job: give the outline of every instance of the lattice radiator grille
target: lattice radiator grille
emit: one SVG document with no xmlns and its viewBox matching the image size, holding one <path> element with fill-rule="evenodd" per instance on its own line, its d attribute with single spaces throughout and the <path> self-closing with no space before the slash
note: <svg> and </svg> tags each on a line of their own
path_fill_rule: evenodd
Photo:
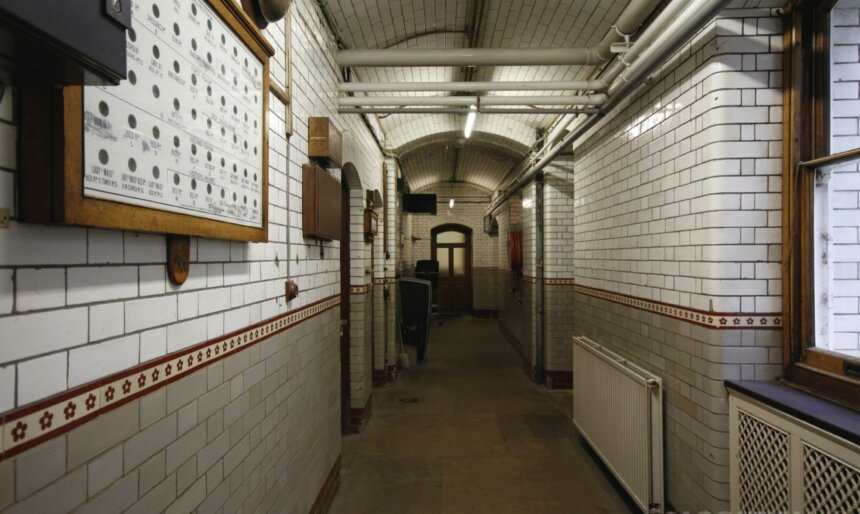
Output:
<svg viewBox="0 0 860 514">
<path fill-rule="evenodd" d="M 745 514 L 764 513 L 853 514 L 860 513 L 860 447 L 734 391 L 729 397 L 730 442 L 731 511 Z"/>
<path fill-rule="evenodd" d="M 810 445 L 803 444 L 803 453 L 804 502 L 807 512 L 842 514 L 855 513 L 860 512 L 860 471 L 836 458 Z"/>
<path fill-rule="evenodd" d="M 739 437 L 738 458 L 739 462 L 740 510 L 744 512 L 786 512 L 789 507 L 789 438 L 788 434 L 744 412 L 739 412 Z"/>
</svg>

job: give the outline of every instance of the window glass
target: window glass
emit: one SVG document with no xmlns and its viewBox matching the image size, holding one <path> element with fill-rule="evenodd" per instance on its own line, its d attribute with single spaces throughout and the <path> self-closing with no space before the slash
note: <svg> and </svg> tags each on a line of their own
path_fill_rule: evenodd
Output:
<svg viewBox="0 0 860 514">
<path fill-rule="evenodd" d="M 452 271 L 453 269 L 452 275 L 459 277 L 465 276 L 466 272 L 466 249 L 462 247 L 456 247 L 452 249 L 453 254 Z"/>
<path fill-rule="evenodd" d="M 813 252 L 814 293 L 813 302 L 815 313 L 814 345 L 818 347 L 860 359 L 860 172 L 859 159 L 855 162 L 815 169 L 813 200 L 814 205 Z"/>
<path fill-rule="evenodd" d="M 860 127 L 858 123 L 860 119 L 860 0 L 839 0 L 830 13 L 830 142 L 830 154 L 838 153 L 860 147 Z"/>
<path fill-rule="evenodd" d="M 450 265 L 449 248 L 439 248 L 437 251 L 437 258 L 439 262 L 439 274 L 441 277 L 445 277 L 449 276 Z"/>
<path fill-rule="evenodd" d="M 466 234 L 462 232 L 454 231 L 445 231 L 437 234 L 437 243 L 441 244 L 450 243 L 466 243 Z"/>
</svg>

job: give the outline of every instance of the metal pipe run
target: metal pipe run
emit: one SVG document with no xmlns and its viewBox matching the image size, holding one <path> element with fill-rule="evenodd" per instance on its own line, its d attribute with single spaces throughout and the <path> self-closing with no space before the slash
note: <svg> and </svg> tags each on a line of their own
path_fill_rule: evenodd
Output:
<svg viewBox="0 0 860 514">
<path fill-rule="evenodd" d="M 381 67 L 440 66 L 501 66 L 594 64 L 601 62 L 590 47 L 572 48 L 512 49 L 490 48 L 409 49 L 360 49 L 340 50 L 337 55 L 337 64 L 346 67 L 374 66 Z"/>
<path fill-rule="evenodd" d="M 476 110 L 468 108 L 452 107 L 403 108 L 389 107 L 343 107 L 338 109 L 339 114 L 467 114 L 472 111 L 481 114 L 531 114 L 535 115 L 550 114 L 596 114 L 600 110 L 595 107 L 573 108 L 480 108 Z"/>
<path fill-rule="evenodd" d="M 400 92 L 423 91 L 455 92 L 462 91 L 477 92 L 500 91 L 535 91 L 568 90 L 601 91 L 608 86 L 601 80 L 585 80 L 581 81 L 538 81 L 468 82 L 397 82 L 375 83 L 340 83 L 340 91 L 349 93 L 372 92 Z"/>
<path fill-rule="evenodd" d="M 474 106 L 527 105 L 581 105 L 598 106 L 603 104 L 607 98 L 605 94 L 593 94 L 589 95 L 555 96 L 448 96 L 390 96 L 368 97 L 345 97 L 339 98 L 339 107 L 372 106 L 376 107 L 395 106 L 458 106 L 467 107 Z"/>
<path fill-rule="evenodd" d="M 491 203 L 487 212 L 491 212 L 529 182 L 564 149 L 571 145 L 632 91 L 641 84 L 640 80 L 649 73 L 653 72 L 659 64 L 669 57 L 724 8 L 730 4 L 732 0 L 695 0 L 691 2 L 684 0 L 672 0 L 685 6 L 685 10 L 667 26 L 650 25 L 646 31 L 658 31 L 658 37 L 652 35 L 643 37 L 653 38 L 654 44 L 644 50 L 634 66 L 621 76 L 617 78 L 610 88 L 612 95 L 600 108 L 598 115 L 587 118 L 570 132 L 536 163 L 531 166 L 508 188 Z"/>
</svg>

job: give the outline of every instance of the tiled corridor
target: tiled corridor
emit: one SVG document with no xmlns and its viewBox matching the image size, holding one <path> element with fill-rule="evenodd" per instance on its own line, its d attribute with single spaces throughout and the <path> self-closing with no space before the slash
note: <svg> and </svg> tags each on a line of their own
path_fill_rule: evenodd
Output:
<svg viewBox="0 0 860 514">
<path fill-rule="evenodd" d="M 372 513 L 566 513 L 629 512 L 629 508 L 584 447 L 570 420 L 571 391 L 553 392 L 531 383 L 521 370 L 521 360 L 499 331 L 496 321 L 467 318 L 446 319 L 442 326 L 433 325 L 427 364 L 403 371 L 395 385 L 374 392 L 373 415 L 365 432 L 344 438 L 342 484 L 332 509 L 335 514 Z"/>
</svg>

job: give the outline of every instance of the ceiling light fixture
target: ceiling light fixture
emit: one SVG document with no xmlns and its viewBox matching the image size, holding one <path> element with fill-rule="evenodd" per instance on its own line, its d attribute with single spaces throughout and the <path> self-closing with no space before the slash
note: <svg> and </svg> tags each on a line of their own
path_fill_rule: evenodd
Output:
<svg viewBox="0 0 860 514">
<path fill-rule="evenodd" d="M 466 122 L 464 129 L 464 134 L 465 138 L 470 138 L 471 134 L 474 127 L 477 111 L 475 105 L 470 106 L 470 111 L 467 115 Z"/>
<path fill-rule="evenodd" d="M 449 209 L 453 209 L 455 205 L 455 199 L 453 198 L 452 197 L 449 201 Z"/>
</svg>

